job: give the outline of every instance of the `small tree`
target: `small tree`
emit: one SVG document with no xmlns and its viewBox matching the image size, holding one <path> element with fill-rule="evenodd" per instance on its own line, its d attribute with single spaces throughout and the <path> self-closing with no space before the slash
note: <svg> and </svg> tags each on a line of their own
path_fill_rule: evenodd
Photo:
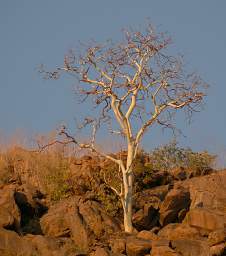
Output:
<svg viewBox="0 0 226 256">
<path fill-rule="evenodd" d="M 204 94 L 205 83 L 195 74 L 188 75 L 184 72 L 181 58 L 168 55 L 166 50 L 171 41 L 167 35 L 162 33 L 156 33 L 152 26 L 149 24 L 144 32 L 129 30 L 124 31 L 124 40 L 120 43 L 115 43 L 108 41 L 104 44 L 100 44 L 93 42 L 88 45 L 80 47 L 81 51 L 76 54 L 71 51 L 64 57 L 64 66 L 58 68 L 52 72 L 48 72 L 41 70 L 47 78 L 58 79 L 62 71 L 76 76 L 79 82 L 76 91 L 84 103 L 89 97 L 97 110 L 92 113 L 93 117 L 87 117 L 81 127 L 83 128 L 90 124 L 92 137 L 89 142 L 82 143 L 76 138 L 68 133 L 65 127 L 61 128 L 60 135 L 66 136 L 64 140 L 57 140 L 51 143 L 60 143 L 67 144 L 72 142 L 82 149 L 86 149 L 110 160 L 117 164 L 121 173 L 121 183 L 119 187 L 110 187 L 119 197 L 121 201 L 124 213 L 124 227 L 126 232 L 132 232 L 132 208 L 133 186 L 133 165 L 141 140 L 148 129 L 156 123 L 165 127 L 174 128 L 172 121 L 175 112 L 181 109 L 185 109 L 189 115 L 193 112 L 198 110 L 205 95 Z M 96 134 L 102 124 L 107 124 L 110 132 L 122 137 L 126 145 L 126 162 L 118 157 L 102 152 L 98 149 L 95 143 Z"/>
</svg>

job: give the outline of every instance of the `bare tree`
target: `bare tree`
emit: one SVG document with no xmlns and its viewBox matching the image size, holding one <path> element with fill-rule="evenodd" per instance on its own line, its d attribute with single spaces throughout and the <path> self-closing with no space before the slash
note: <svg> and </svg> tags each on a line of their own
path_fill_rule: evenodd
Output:
<svg viewBox="0 0 226 256">
<path fill-rule="evenodd" d="M 133 186 L 133 165 L 138 149 L 140 143 L 146 131 L 156 123 L 165 127 L 174 128 L 172 119 L 178 110 L 183 109 L 190 115 L 195 111 L 199 111 L 204 95 L 205 83 L 195 74 L 188 75 L 184 72 L 182 58 L 171 56 L 167 53 L 167 49 L 171 41 L 167 35 L 162 33 L 156 33 L 152 26 L 149 24 L 144 32 L 129 30 L 124 31 L 124 40 L 120 43 L 115 43 L 108 41 L 104 44 L 100 44 L 92 42 L 88 45 L 81 45 L 80 52 L 76 54 L 71 51 L 64 57 L 64 67 L 58 67 L 54 72 L 47 72 L 42 70 L 47 78 L 58 79 L 62 73 L 66 72 L 76 76 L 79 82 L 76 90 L 83 102 L 91 98 L 95 108 L 99 109 L 97 110 L 98 116 L 87 118 L 81 127 L 92 126 L 92 137 L 89 142 L 82 143 L 68 133 L 65 127 L 61 128 L 60 135 L 65 136 L 65 140 L 57 140 L 51 143 L 60 143 L 67 144 L 72 142 L 82 149 L 87 149 L 116 163 L 119 167 L 122 182 L 119 186 L 121 189 L 111 186 L 111 188 L 119 197 L 121 201 L 124 213 L 124 227 L 126 232 L 132 232 L 132 208 Z M 103 124 L 107 124 L 110 132 L 122 137 L 126 145 L 127 156 L 126 163 L 119 158 L 100 151 L 95 144 L 96 133 Z"/>
</svg>

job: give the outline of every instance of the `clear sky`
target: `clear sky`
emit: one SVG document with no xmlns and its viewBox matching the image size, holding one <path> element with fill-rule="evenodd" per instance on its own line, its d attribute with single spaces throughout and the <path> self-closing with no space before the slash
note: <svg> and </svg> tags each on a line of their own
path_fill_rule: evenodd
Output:
<svg viewBox="0 0 226 256">
<path fill-rule="evenodd" d="M 210 0 L 201 1 L 193 0 L 188 1 L 182 0 L 116 0 L 112 1 L 104 0 L 68 0 L 64 1 L 60 0 L 9 0 L 0 2 L 0 130 L 2 135 L 6 136 L 13 133 L 17 130 L 23 130 L 29 134 L 48 132 L 56 128 L 58 124 L 64 121 L 73 127 L 74 118 L 85 109 L 80 106 L 76 105 L 72 89 L 72 82 L 65 79 L 55 82 L 42 80 L 36 69 L 39 64 L 43 63 L 52 68 L 62 63 L 63 57 L 67 50 L 76 46 L 78 41 L 85 42 L 93 38 L 100 42 L 110 38 L 118 40 L 122 35 L 121 29 L 129 26 L 134 27 L 145 26 L 147 17 L 161 31 L 167 31 L 171 34 L 178 53 L 183 53 L 188 64 L 201 75 L 203 79 L 211 85 L 204 111 L 194 116 L 192 125 L 184 125 L 183 119 L 179 119 L 178 126 L 182 128 L 186 137 L 179 138 L 180 143 L 196 150 L 208 149 L 212 152 L 226 151 L 226 112 L 226 86 L 225 82 L 226 68 L 226 0 Z M 154 131 L 147 135 L 143 144 L 145 148 L 150 149 L 169 140 L 169 136 L 158 131 Z"/>
</svg>

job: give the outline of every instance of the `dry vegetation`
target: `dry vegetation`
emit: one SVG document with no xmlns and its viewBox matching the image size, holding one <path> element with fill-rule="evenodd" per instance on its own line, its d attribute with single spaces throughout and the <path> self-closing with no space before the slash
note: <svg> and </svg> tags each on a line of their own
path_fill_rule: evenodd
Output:
<svg viewBox="0 0 226 256">
<path fill-rule="evenodd" d="M 5 184 L 14 182 L 24 184 L 29 183 L 33 185 L 45 195 L 49 202 L 57 201 L 75 194 L 80 195 L 84 195 L 102 203 L 108 212 L 112 215 L 121 213 L 121 208 L 120 203 L 115 194 L 110 188 L 110 185 L 118 187 L 120 176 L 118 173 L 118 167 L 108 160 L 102 161 L 96 156 L 90 157 L 86 156 L 80 157 L 72 156 L 70 150 L 62 146 L 57 146 L 51 147 L 42 153 L 29 151 L 19 146 L 13 146 L 0 153 L 0 184 Z M 145 152 L 141 150 L 137 156 L 134 167 L 135 183 L 135 192 L 148 188 L 169 183 L 176 178 L 174 170 L 180 168 L 185 172 L 187 178 L 202 175 L 210 171 L 214 163 L 216 156 L 212 155 L 207 152 L 193 152 L 191 149 L 179 148 L 175 142 L 174 142 L 158 148 L 149 153 Z M 126 156 L 126 152 L 120 152 L 119 154 L 122 159 Z"/>
</svg>

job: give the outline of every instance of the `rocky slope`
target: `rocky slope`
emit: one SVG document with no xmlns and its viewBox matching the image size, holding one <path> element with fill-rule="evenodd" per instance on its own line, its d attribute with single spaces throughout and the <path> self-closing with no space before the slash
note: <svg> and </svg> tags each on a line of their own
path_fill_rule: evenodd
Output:
<svg viewBox="0 0 226 256">
<path fill-rule="evenodd" d="M 75 195 L 55 203 L 49 202 L 45 195 L 30 182 L 21 182 L 13 181 L 0 186 L 0 255 L 27 256 L 60 256 L 64 255 L 121 256 L 125 255 L 132 256 L 180 256 L 193 256 L 226 255 L 226 170 L 216 172 L 203 176 L 180 180 L 181 173 L 177 171 L 173 178 L 167 182 L 163 182 L 165 174 L 161 173 L 152 177 L 153 184 L 161 179 L 160 184 L 167 184 L 140 191 L 134 195 L 134 212 L 133 221 L 135 229 L 133 234 L 124 234 L 120 217 L 109 216 L 103 206 L 89 195 Z M 78 181 L 83 177 L 93 179 L 91 170 L 81 162 L 76 164 L 81 166 L 80 171 L 76 173 Z"/>
</svg>

